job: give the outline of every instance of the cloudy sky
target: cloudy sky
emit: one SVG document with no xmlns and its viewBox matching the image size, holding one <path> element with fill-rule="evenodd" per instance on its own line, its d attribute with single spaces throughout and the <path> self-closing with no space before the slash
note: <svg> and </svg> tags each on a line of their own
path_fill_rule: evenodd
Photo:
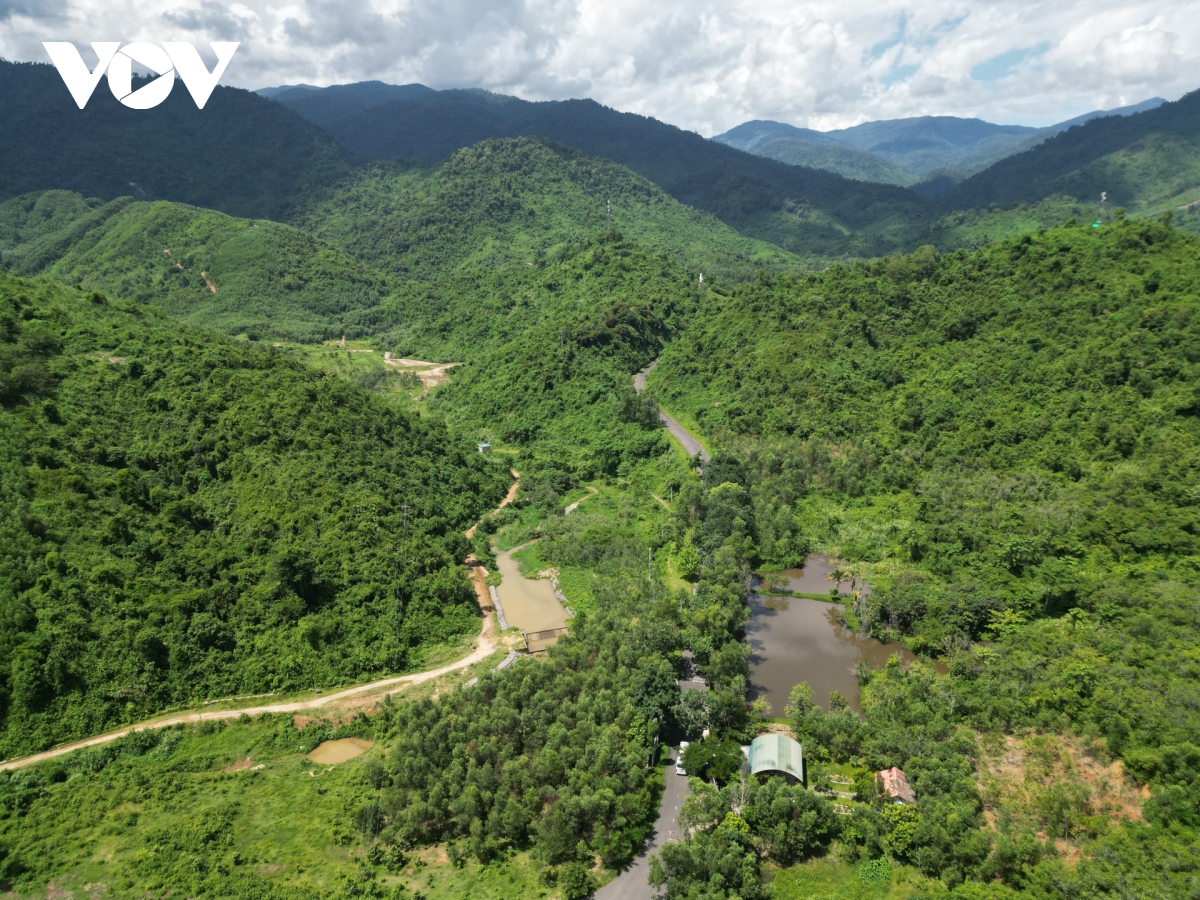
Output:
<svg viewBox="0 0 1200 900">
<path fill-rule="evenodd" d="M 41 40 L 140 41 L 190 40 L 208 52 L 204 41 L 235 40 L 243 43 L 221 83 L 251 88 L 301 82 L 321 85 L 371 79 L 399 83 L 420 82 L 435 88 L 475 86 L 536 100 L 590 97 L 623 111 L 639 112 L 710 136 L 754 117 L 821 129 L 843 127 L 867 120 L 931 114 L 976 116 L 1000 123 L 1048 124 L 1097 108 L 1110 108 L 1158 95 L 1172 100 L 1200 86 L 1200 0 L 999 0 L 988 4 L 951 0 L 821 0 L 805 3 L 788 0 L 406 0 L 157 0 L 0 0 L 0 57 L 47 62 Z"/>
</svg>

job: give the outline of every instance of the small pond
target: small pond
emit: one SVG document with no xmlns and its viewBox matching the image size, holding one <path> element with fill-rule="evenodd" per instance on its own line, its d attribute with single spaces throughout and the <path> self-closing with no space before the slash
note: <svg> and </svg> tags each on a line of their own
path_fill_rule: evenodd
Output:
<svg viewBox="0 0 1200 900">
<path fill-rule="evenodd" d="M 842 626 L 837 617 L 840 604 L 804 598 L 752 593 L 750 598 L 751 616 L 746 629 L 746 639 L 752 651 L 750 663 L 751 699 L 765 698 L 771 706 L 771 716 L 784 716 L 791 689 L 800 681 L 808 681 L 818 704 L 827 709 L 830 693 L 836 689 L 846 696 L 855 710 L 859 711 L 859 688 L 854 672 L 861 659 L 873 667 L 883 667 L 891 655 L 898 654 L 903 661 L 917 658 L 902 644 L 876 640 L 851 631 Z M 826 595 L 834 582 L 826 580 L 831 569 L 825 561 L 810 557 L 803 569 L 788 570 L 789 590 Z M 850 585 L 848 581 L 839 584 L 840 593 L 849 593 Z"/>
<path fill-rule="evenodd" d="M 523 576 L 513 555 L 529 545 L 525 545 L 497 554 L 497 567 L 501 576 L 501 583 L 497 590 L 509 626 L 532 632 L 566 627 L 567 622 L 567 612 L 557 598 L 549 578 L 530 579 Z"/>
</svg>

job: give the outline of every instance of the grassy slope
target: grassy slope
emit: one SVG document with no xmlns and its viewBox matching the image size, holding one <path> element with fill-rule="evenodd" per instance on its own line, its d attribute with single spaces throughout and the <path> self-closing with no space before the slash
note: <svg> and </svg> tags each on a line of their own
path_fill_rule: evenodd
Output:
<svg viewBox="0 0 1200 900">
<path fill-rule="evenodd" d="M 48 283 L 0 276 L 0 380 L 4 506 L 17 512 L 3 521 L 0 640 L 8 664 L 0 678 L 4 755 L 35 749 L 146 716 L 166 706 L 216 696 L 334 683 L 419 664 L 429 641 L 451 640 L 478 627 L 474 596 L 455 557 L 467 552 L 460 531 L 503 494 L 508 475 L 436 424 L 403 414 L 336 378 L 323 377 L 277 353 L 171 323 L 159 314 Z M 403 503 L 416 523 L 406 540 L 399 523 Z"/>
</svg>

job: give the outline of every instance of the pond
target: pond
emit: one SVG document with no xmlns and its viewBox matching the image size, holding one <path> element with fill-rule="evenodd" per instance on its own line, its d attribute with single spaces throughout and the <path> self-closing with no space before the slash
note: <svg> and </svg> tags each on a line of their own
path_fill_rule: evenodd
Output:
<svg viewBox="0 0 1200 900">
<path fill-rule="evenodd" d="M 497 566 L 502 581 L 497 590 L 509 626 L 532 632 L 566 627 L 567 622 L 567 612 L 557 598 L 549 578 L 530 579 L 523 576 L 513 555 L 529 544 L 496 554 Z"/>
<path fill-rule="evenodd" d="M 750 663 L 751 699 L 765 698 L 771 706 L 771 716 L 783 717 L 792 686 L 807 680 L 818 704 L 827 709 L 831 692 L 838 689 L 856 711 L 860 711 L 858 685 L 854 670 L 862 659 L 875 668 L 885 665 L 891 654 L 898 654 L 902 660 L 914 660 L 916 656 L 901 644 L 876 640 L 846 629 L 836 617 L 841 604 L 804 598 L 751 593 L 751 614 L 746 631 L 746 640 L 752 651 Z M 827 594 L 834 583 L 825 579 L 831 569 L 822 559 L 810 558 L 803 569 L 789 570 L 789 589 L 806 593 Z M 845 594 L 850 590 L 848 581 L 838 586 Z"/>
</svg>

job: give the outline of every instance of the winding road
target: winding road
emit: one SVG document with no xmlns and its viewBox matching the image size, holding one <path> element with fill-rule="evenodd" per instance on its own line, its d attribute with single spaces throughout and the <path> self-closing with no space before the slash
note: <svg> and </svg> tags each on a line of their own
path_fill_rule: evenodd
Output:
<svg viewBox="0 0 1200 900">
<path fill-rule="evenodd" d="M 699 455 L 702 462 L 707 463 L 710 459 L 709 454 L 697 439 L 672 417 L 660 409 L 658 413 L 659 417 L 671 435 L 675 437 L 683 446 L 690 456 Z M 645 387 L 646 378 L 658 363 L 657 358 L 634 376 L 634 383 L 635 391 L 639 393 L 643 391 Z"/>
<path fill-rule="evenodd" d="M 264 713 L 295 713 L 337 706 L 349 701 L 351 707 L 370 706 L 375 700 L 374 695 L 389 688 L 419 684 L 467 668 L 491 656 L 499 647 L 495 617 L 485 588 L 480 590 L 483 579 L 476 577 L 477 597 L 484 614 L 483 626 L 470 654 L 450 664 L 421 672 L 389 677 L 333 693 L 302 700 L 255 706 L 165 715 L 27 756 L 0 762 L 0 771 L 12 770 L 40 763 L 85 748 L 112 742 L 137 731 L 210 721 L 260 715 Z M 495 511 L 502 508 L 514 498 L 519 481 L 519 473 L 512 471 L 515 482 Z M 474 535 L 475 525 L 466 532 L 468 538 Z"/>
</svg>

